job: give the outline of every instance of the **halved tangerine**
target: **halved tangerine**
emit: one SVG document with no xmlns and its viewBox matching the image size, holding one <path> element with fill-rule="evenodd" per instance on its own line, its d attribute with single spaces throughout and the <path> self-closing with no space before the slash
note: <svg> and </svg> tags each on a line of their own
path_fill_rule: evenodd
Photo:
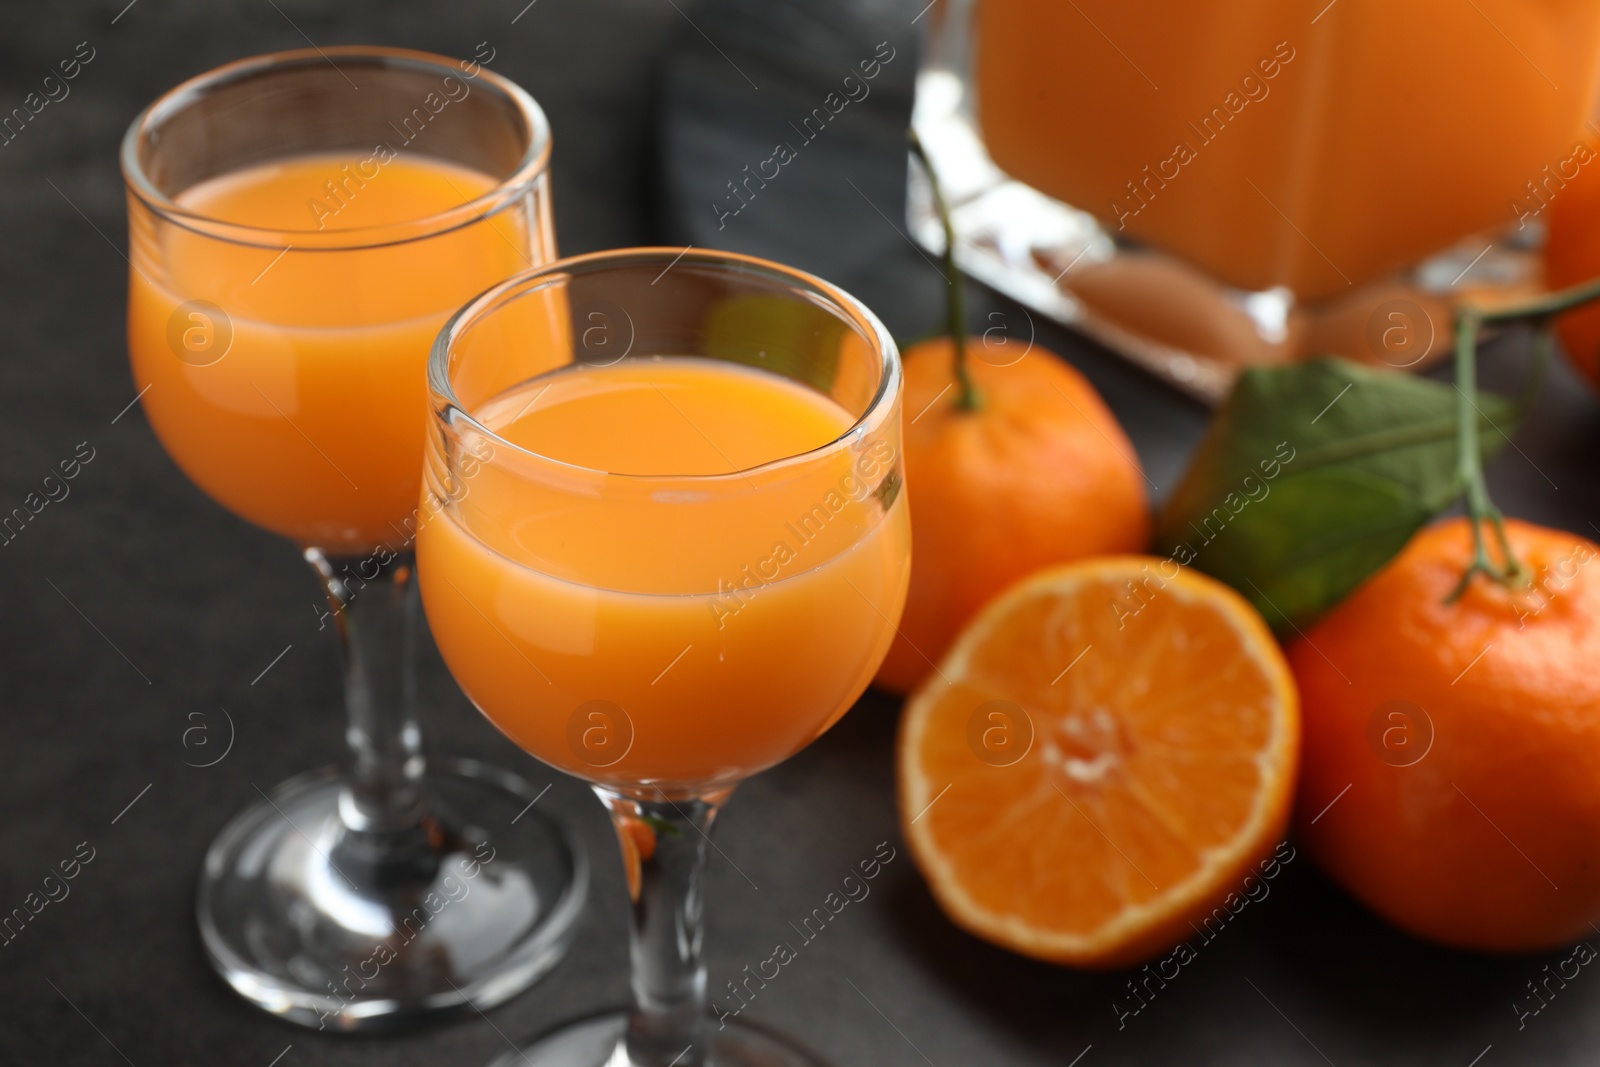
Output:
<svg viewBox="0 0 1600 1067">
<path fill-rule="evenodd" d="M 1027 956 L 1084 967 L 1125 967 L 1175 944 L 1231 893 L 1246 894 L 1245 878 L 1284 832 L 1294 791 L 1299 738 L 1298 697 L 1284 657 L 1258 613 L 1233 590 L 1170 559 L 1110 556 L 1041 571 L 1009 590 L 975 617 L 935 673 L 909 698 L 901 724 L 897 755 L 901 820 L 914 859 L 949 918 L 975 935 Z"/>
</svg>

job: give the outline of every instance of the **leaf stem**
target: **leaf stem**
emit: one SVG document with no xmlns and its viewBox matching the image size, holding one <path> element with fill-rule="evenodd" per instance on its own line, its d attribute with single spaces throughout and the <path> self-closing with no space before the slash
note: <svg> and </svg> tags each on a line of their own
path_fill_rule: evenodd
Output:
<svg viewBox="0 0 1600 1067">
<path fill-rule="evenodd" d="M 1488 324 L 1523 321 L 1544 322 L 1562 313 L 1600 298 L 1600 276 L 1526 303 L 1516 304 L 1493 310 L 1465 309 L 1463 313 L 1471 313 L 1479 323 Z"/>
<path fill-rule="evenodd" d="M 1482 573 L 1507 587 L 1527 581 L 1527 571 L 1513 553 L 1505 531 L 1503 514 L 1492 504 L 1487 488 L 1480 454 L 1476 378 L 1476 348 L 1479 325 L 1531 321 L 1535 329 L 1532 372 L 1518 404 L 1524 413 L 1531 407 L 1544 374 L 1551 345 L 1551 322 L 1558 314 L 1600 299 L 1600 276 L 1535 300 L 1492 310 L 1463 307 L 1455 313 L 1456 338 L 1458 475 L 1465 491 L 1466 507 L 1473 534 L 1473 558 L 1446 602 L 1453 602 L 1463 594 L 1475 574 Z M 1483 524 L 1490 524 L 1503 562 L 1498 565 L 1491 561 L 1483 535 Z"/>
<path fill-rule="evenodd" d="M 1469 306 L 1460 310 L 1455 317 L 1457 410 L 1458 479 L 1464 488 L 1466 508 L 1472 531 L 1473 557 L 1445 602 L 1453 603 L 1466 591 L 1474 575 L 1481 573 L 1508 587 L 1523 579 L 1525 571 L 1513 553 L 1504 530 L 1503 517 L 1490 498 L 1484 474 L 1479 441 L 1479 413 L 1477 403 L 1476 364 L 1478 328 L 1489 316 Z M 1498 565 L 1490 558 L 1483 530 L 1485 522 L 1492 526 L 1502 561 Z M 1554 313 L 1541 308 L 1519 314 L 1498 313 L 1494 321 L 1509 321 L 1520 318 L 1543 318 Z M 1579 289 L 1592 289 L 1586 300 L 1600 295 L 1600 279 Z M 1536 347 L 1548 346 L 1547 330 L 1541 329 Z"/>
<path fill-rule="evenodd" d="M 942 260 L 949 291 L 946 303 L 946 328 L 954 347 L 953 364 L 958 390 L 956 406 L 963 410 L 975 410 L 980 404 L 980 396 L 970 376 L 966 360 L 966 324 L 964 280 L 955 262 L 956 236 L 948 205 L 936 172 L 918 134 L 913 127 L 907 131 L 910 148 L 921 164 L 928 179 L 936 212 L 944 232 L 945 244 Z"/>
<path fill-rule="evenodd" d="M 1547 371 L 1551 349 L 1553 344 L 1553 326 L 1549 319 L 1537 319 L 1535 323 L 1535 329 L 1530 370 L 1522 392 L 1517 401 L 1518 418 L 1524 417 L 1531 410 L 1541 388 Z"/>
</svg>

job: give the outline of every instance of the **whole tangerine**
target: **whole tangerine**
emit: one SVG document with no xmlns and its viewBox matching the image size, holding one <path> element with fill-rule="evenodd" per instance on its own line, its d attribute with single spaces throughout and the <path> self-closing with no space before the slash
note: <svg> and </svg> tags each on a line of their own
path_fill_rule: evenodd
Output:
<svg viewBox="0 0 1600 1067">
<path fill-rule="evenodd" d="M 1586 167 L 1562 188 L 1551 204 L 1544 253 L 1545 282 L 1552 289 L 1565 288 L 1600 275 L 1600 167 Z M 1557 333 L 1571 363 L 1595 388 L 1600 389 L 1600 304 L 1589 304 L 1567 313 L 1557 320 Z M 1584 145 L 1590 160 L 1595 158 L 1595 147 Z"/>
<path fill-rule="evenodd" d="M 1476 579 L 1455 603 L 1446 602 L 1471 558 L 1471 528 L 1464 518 L 1423 528 L 1396 557 L 1286 650 L 1303 699 L 1303 762 L 1297 809 L 1298 832 L 1310 855 L 1350 892 L 1399 927 L 1421 938 L 1459 948 L 1510 953 L 1551 948 L 1590 934 L 1600 917 L 1600 629 L 1600 546 L 1574 534 L 1514 521 L 1505 523 L 1509 544 L 1531 579 L 1526 588 L 1508 588 L 1488 579 Z"/>
<path fill-rule="evenodd" d="M 908 597 L 899 632 L 876 678 L 880 687 L 906 694 L 929 673 L 981 607 L 1014 582 L 1043 567 L 1093 556 L 1142 551 L 1150 535 L 1150 510 L 1142 471 L 1128 438 L 1093 386 L 1076 370 L 1046 348 L 968 338 L 965 364 L 975 393 L 971 405 L 963 403 L 952 338 L 946 336 L 912 345 L 904 354 L 904 469 L 915 550 Z"/>
</svg>

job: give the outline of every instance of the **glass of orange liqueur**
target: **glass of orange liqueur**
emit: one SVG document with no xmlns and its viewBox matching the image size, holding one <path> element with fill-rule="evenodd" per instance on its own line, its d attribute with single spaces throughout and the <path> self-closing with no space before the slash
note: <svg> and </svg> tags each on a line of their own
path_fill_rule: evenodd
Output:
<svg viewBox="0 0 1600 1067">
<path fill-rule="evenodd" d="M 467 306 L 441 333 L 428 366 L 434 417 L 427 442 L 418 572 L 430 626 L 447 666 L 478 709 L 534 757 L 589 781 L 610 812 L 621 844 L 632 904 L 632 1006 L 559 1028 L 495 1067 L 819 1067 L 806 1050 L 721 1008 L 710 1018 L 701 949 L 705 865 L 715 815 L 739 781 L 786 759 L 824 733 L 862 694 L 888 649 L 906 598 L 912 537 L 900 467 L 901 384 L 897 350 L 879 321 L 847 293 L 806 274 L 752 257 L 694 249 L 627 249 L 566 259 L 507 280 Z"/>
<path fill-rule="evenodd" d="M 539 794 L 519 777 L 469 760 L 424 760 L 414 706 L 412 647 L 417 608 L 413 558 L 427 400 L 424 367 L 431 340 L 456 307 L 502 278 L 555 257 L 548 188 L 549 130 L 540 108 L 524 91 L 473 62 L 372 47 L 279 53 L 230 64 L 175 87 L 136 117 L 122 145 L 130 225 L 129 351 L 145 414 L 167 452 L 198 487 L 236 514 L 297 544 L 321 581 L 343 656 L 350 750 L 342 770 L 322 769 L 283 783 L 232 820 L 209 848 L 196 902 L 203 943 L 214 966 L 244 997 L 292 1021 L 317 1028 L 364 1029 L 466 1004 L 483 1009 L 529 986 L 564 952 L 587 880 L 583 859 L 561 829 L 527 808 Z"/>
</svg>

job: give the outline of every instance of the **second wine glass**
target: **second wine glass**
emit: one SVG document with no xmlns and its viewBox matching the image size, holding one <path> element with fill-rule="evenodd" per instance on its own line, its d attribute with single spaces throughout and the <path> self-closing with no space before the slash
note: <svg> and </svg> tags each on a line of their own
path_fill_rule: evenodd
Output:
<svg viewBox="0 0 1600 1067">
<path fill-rule="evenodd" d="M 632 1007 L 565 1027 L 502 1062 L 550 1067 L 680 1067 L 815 1064 L 797 1045 L 722 1013 L 712 1025 L 701 953 L 704 866 L 713 820 L 736 784 L 814 741 L 859 698 L 887 650 L 905 600 L 911 540 L 900 466 L 900 369 L 895 346 L 877 319 L 851 296 L 807 274 L 750 257 L 697 250 L 645 249 L 577 256 L 522 275 L 490 290 L 456 316 L 437 340 L 428 371 L 435 417 L 428 441 L 418 559 L 422 594 L 436 642 L 454 676 L 481 711 L 531 755 L 590 782 L 615 821 L 632 901 Z"/>
<path fill-rule="evenodd" d="M 306 633 L 330 629 L 342 641 L 349 762 L 284 783 L 229 822 L 207 852 L 196 903 L 203 942 L 215 967 L 243 995 L 265 1009 L 314 1028 L 358 1029 L 404 1021 L 436 1010 L 494 1004 L 525 988 L 562 955 L 584 894 L 585 863 L 561 829 L 529 809 L 537 794 L 522 778 L 467 760 L 424 760 L 415 709 L 412 646 L 417 613 L 412 553 L 425 409 L 424 363 L 431 338 L 453 308 L 499 278 L 554 257 L 547 175 L 550 141 L 544 114 L 524 91 L 474 62 L 379 48 L 332 48 L 275 54 L 233 63 L 176 87 L 137 116 L 122 143 L 130 226 L 129 350 L 145 413 L 168 453 L 199 487 L 238 515 L 296 542 L 322 582 L 328 609 L 305 616 Z"/>
</svg>

